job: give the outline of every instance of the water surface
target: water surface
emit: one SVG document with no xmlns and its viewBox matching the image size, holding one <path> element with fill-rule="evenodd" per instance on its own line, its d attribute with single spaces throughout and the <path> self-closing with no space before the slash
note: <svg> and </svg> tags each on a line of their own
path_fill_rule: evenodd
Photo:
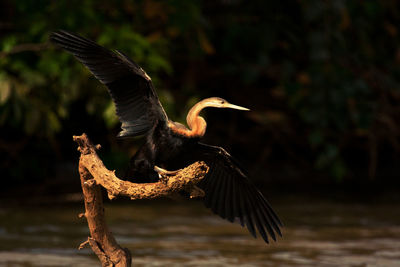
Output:
<svg viewBox="0 0 400 267">
<path fill-rule="evenodd" d="M 383 203 L 385 204 L 336 203 L 324 200 L 307 200 L 300 198 L 273 201 L 273 205 L 286 226 L 282 229 L 285 236 L 267 246 L 261 239 L 254 239 L 239 225 L 229 223 L 212 214 L 197 201 L 158 201 L 148 202 L 110 203 L 106 204 L 106 216 L 108 223 L 118 242 L 132 252 L 134 266 L 320 266 L 400 266 L 400 210 L 397 204 Z M 82 210 L 81 203 L 69 204 L 37 205 L 22 207 L 16 206 L 0 208 L 0 266 L 99 266 L 99 262 L 90 249 L 77 250 L 78 245 L 87 238 L 88 232 L 86 221 L 77 217 Z"/>
</svg>

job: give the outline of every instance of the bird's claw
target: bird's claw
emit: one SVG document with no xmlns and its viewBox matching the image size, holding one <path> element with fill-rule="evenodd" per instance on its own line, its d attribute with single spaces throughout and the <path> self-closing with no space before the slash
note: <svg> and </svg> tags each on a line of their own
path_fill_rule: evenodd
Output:
<svg viewBox="0 0 400 267">
<path fill-rule="evenodd" d="M 181 169 L 176 170 L 172 171 L 169 171 L 164 169 L 157 166 L 154 166 L 154 170 L 160 175 L 158 176 L 163 175 L 176 175 Z"/>
</svg>

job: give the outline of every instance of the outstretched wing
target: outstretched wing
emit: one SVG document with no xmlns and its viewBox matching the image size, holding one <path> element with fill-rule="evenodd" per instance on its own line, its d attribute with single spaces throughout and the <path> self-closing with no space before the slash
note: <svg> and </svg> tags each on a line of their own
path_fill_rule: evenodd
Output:
<svg viewBox="0 0 400 267">
<path fill-rule="evenodd" d="M 97 79 L 107 86 L 114 102 L 116 107 L 116 112 L 122 124 L 122 130 L 118 136 L 123 137 L 136 136 L 146 133 L 154 124 L 158 120 L 167 121 L 168 119 L 159 101 L 150 78 L 141 67 L 120 52 L 115 53 L 97 44 L 92 41 L 72 33 L 61 30 L 51 33 L 50 40 L 72 54 L 91 71 Z"/>
<path fill-rule="evenodd" d="M 281 223 L 278 217 L 262 194 L 248 179 L 245 173 L 239 167 L 232 157 L 222 148 L 199 143 L 198 149 L 201 159 L 205 161 L 210 168 L 209 172 L 206 176 L 197 186 L 201 188 L 205 193 L 204 204 L 215 213 L 231 222 L 239 220 L 241 225 L 246 227 L 255 238 L 257 230 L 267 244 L 268 242 L 268 235 L 274 240 L 276 240 L 276 234 L 282 236 L 280 229 Z"/>
</svg>

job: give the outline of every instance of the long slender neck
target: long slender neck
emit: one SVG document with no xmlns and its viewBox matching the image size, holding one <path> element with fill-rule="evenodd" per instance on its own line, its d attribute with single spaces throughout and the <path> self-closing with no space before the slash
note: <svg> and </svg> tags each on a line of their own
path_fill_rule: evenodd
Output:
<svg viewBox="0 0 400 267">
<path fill-rule="evenodd" d="M 207 105 L 206 100 L 202 100 L 193 106 L 188 113 L 186 118 L 188 127 L 190 128 L 190 135 L 194 136 L 198 136 L 200 137 L 204 135 L 205 133 L 207 124 L 203 117 L 199 116 L 199 114 L 203 108 L 207 107 Z"/>
</svg>

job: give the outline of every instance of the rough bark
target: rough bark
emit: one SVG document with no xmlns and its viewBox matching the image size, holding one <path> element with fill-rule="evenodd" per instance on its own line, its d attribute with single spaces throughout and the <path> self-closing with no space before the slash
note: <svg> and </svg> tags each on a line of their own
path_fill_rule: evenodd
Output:
<svg viewBox="0 0 400 267">
<path fill-rule="evenodd" d="M 89 244 L 98 257 L 103 267 L 120 267 L 131 266 L 131 257 L 130 253 L 127 249 L 120 247 L 106 225 L 104 211 L 101 189 L 101 186 L 107 190 L 109 199 L 113 199 L 117 196 L 125 196 L 133 199 L 150 199 L 168 196 L 182 190 L 188 191 L 194 197 L 201 196 L 204 192 L 195 186 L 206 174 L 208 170 L 208 166 L 203 162 L 197 162 L 179 171 L 173 175 L 166 175 L 161 178 L 159 182 L 155 183 L 136 184 L 128 181 L 124 181 L 117 178 L 114 171 L 108 170 L 98 156 L 96 152 L 100 147 L 99 145 L 94 146 L 90 141 L 85 133 L 80 136 L 74 136 L 73 140 L 79 144 L 78 150 L 81 154 L 79 164 L 79 170 L 85 205 L 85 213 L 80 215 L 80 217 L 86 217 L 90 233 L 88 240 L 82 243 L 79 248 Z"/>
</svg>

